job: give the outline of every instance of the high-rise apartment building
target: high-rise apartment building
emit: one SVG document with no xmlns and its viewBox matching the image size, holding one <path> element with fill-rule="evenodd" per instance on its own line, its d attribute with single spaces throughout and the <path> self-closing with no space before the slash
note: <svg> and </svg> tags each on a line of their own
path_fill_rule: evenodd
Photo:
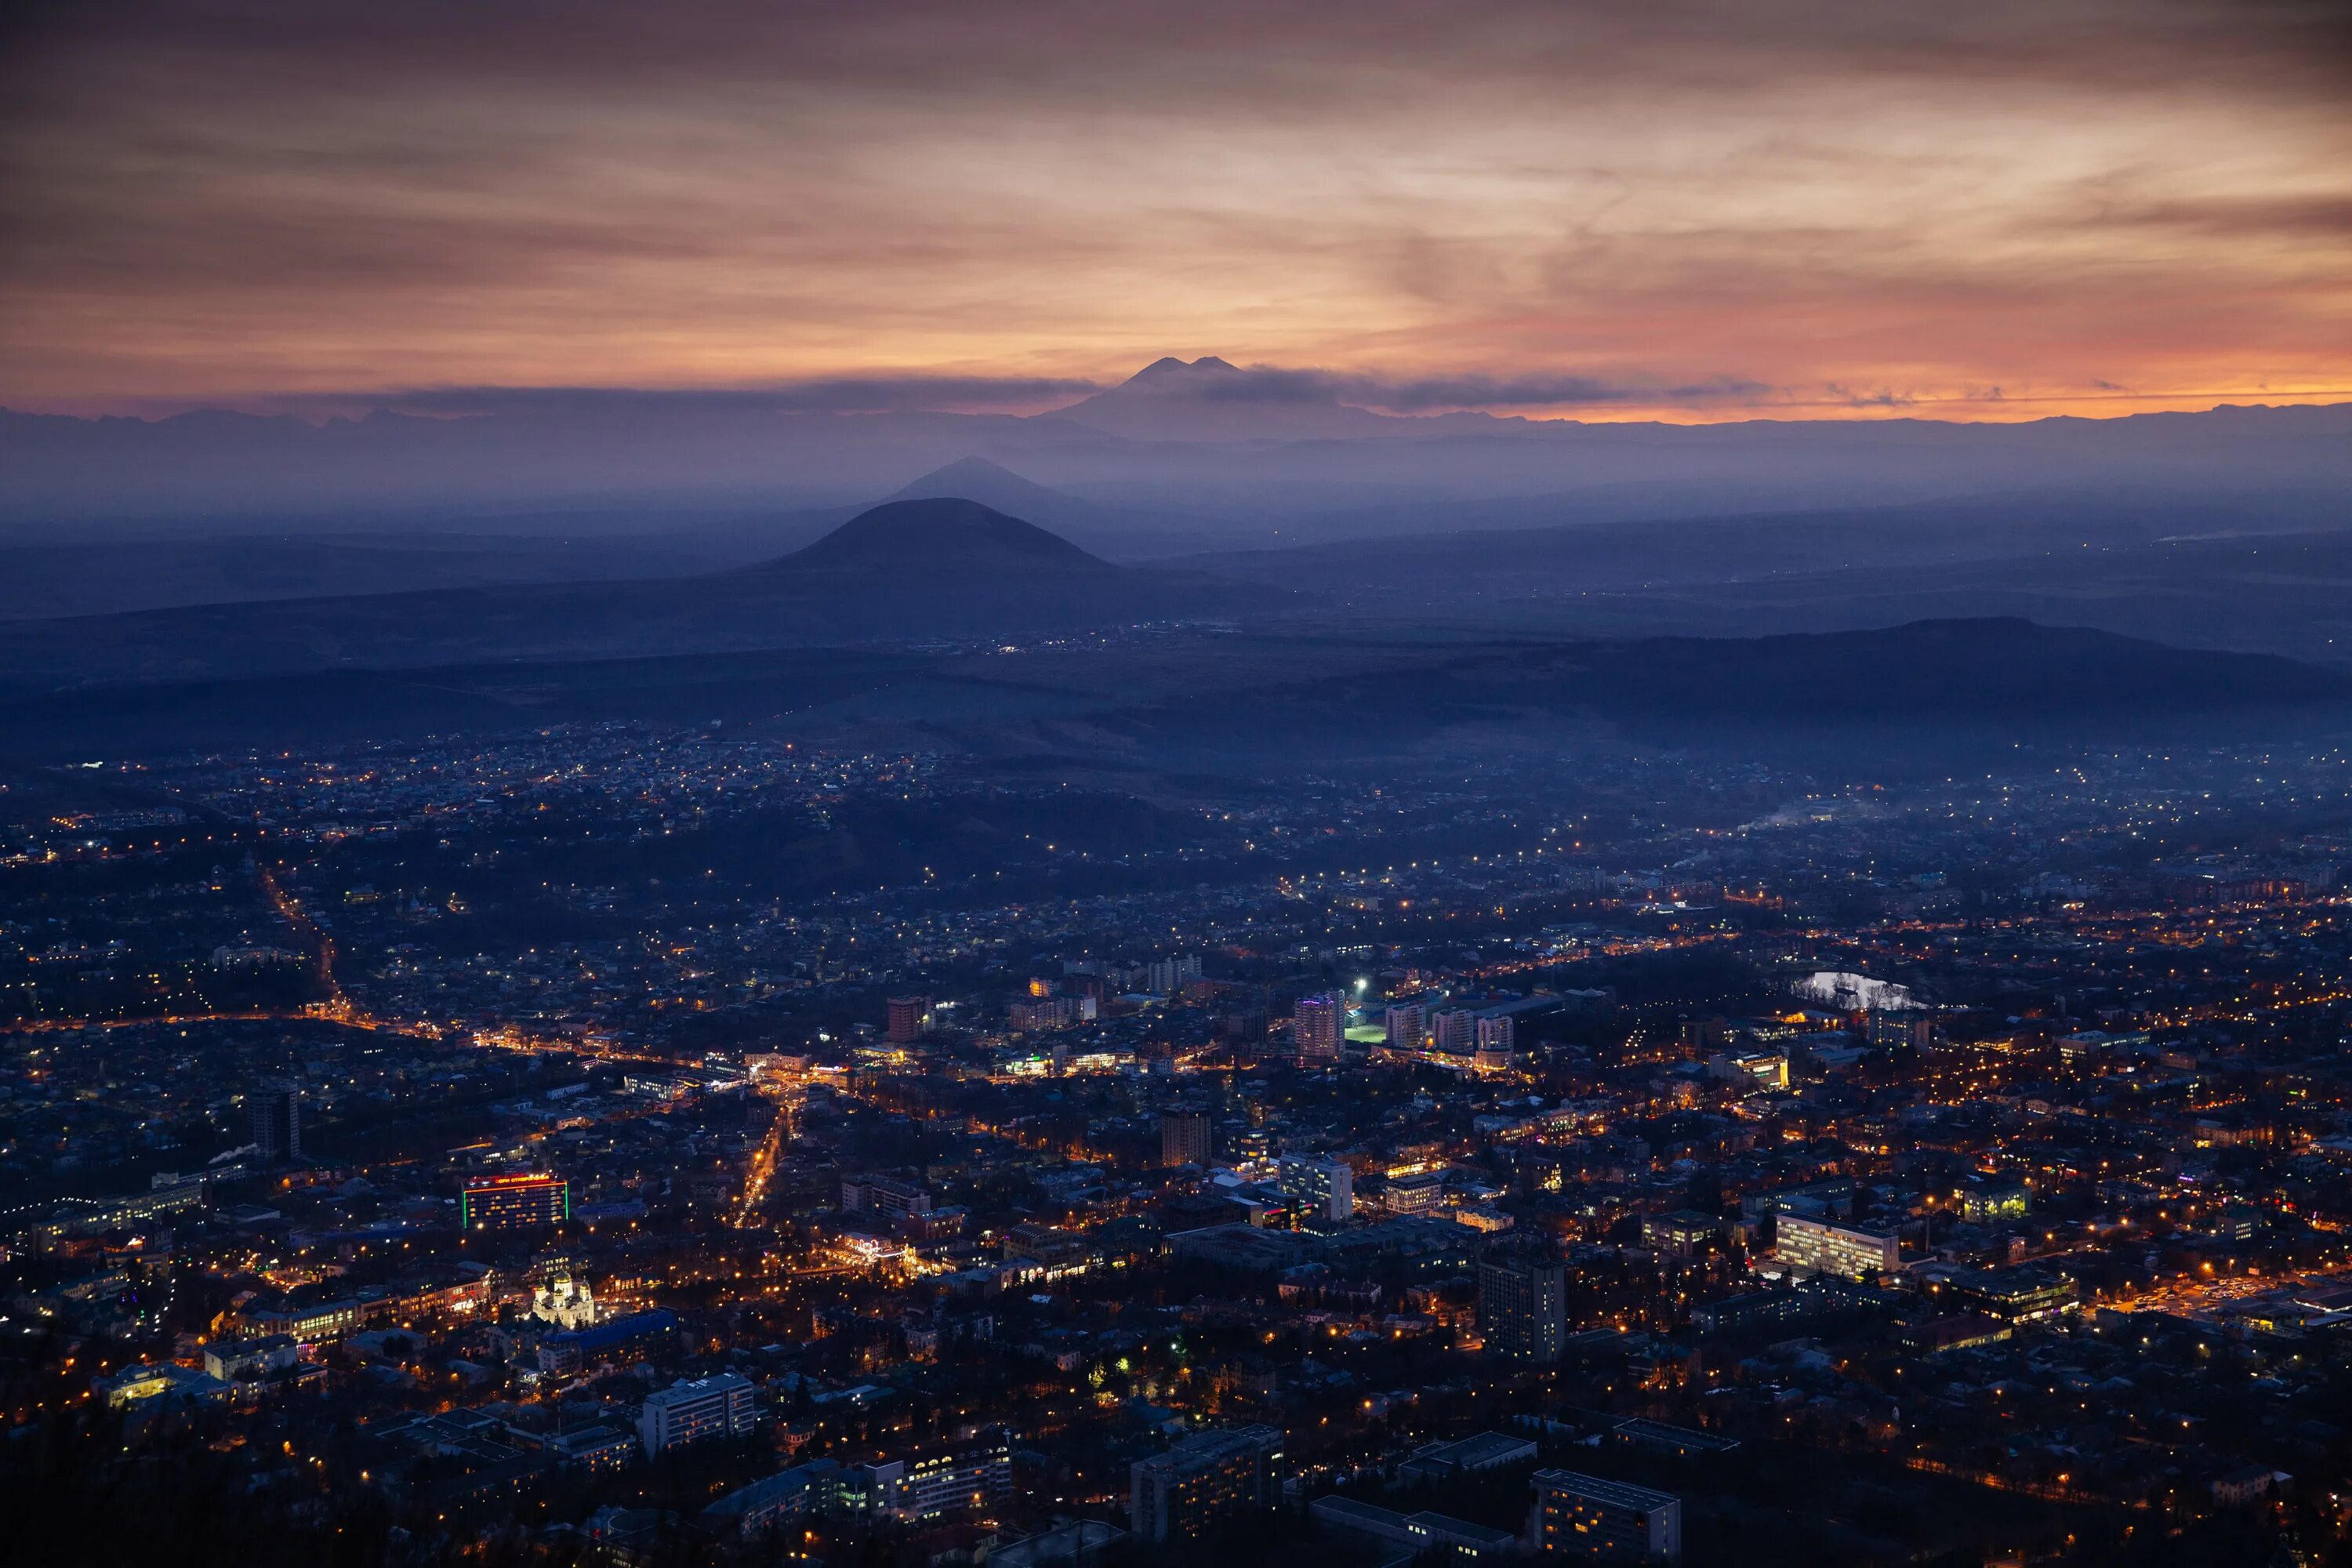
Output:
<svg viewBox="0 0 2352 1568">
<path fill-rule="evenodd" d="M 1529 1254 L 1486 1258 L 1479 1266 L 1478 1324 L 1486 1350 L 1498 1355 L 1548 1365 L 1559 1361 L 1566 1337 L 1565 1268 L 1560 1262 Z"/>
<path fill-rule="evenodd" d="M 246 1097 L 250 1141 L 265 1160 L 290 1160 L 302 1158 L 299 1089 L 281 1084 L 249 1092 Z"/>
<path fill-rule="evenodd" d="M 919 1039 L 928 1028 L 930 1003 L 928 997 L 910 995 L 888 997 L 886 1002 L 886 1039 L 892 1044 L 907 1044 Z"/>
<path fill-rule="evenodd" d="M 1257 1426 L 1231 1430 L 1202 1432 L 1181 1440 L 1166 1452 L 1131 1465 L 1129 1530 L 1142 1540 L 1156 1542 L 1197 1537 L 1230 1518 L 1278 1506 L 1281 1497 L 1282 1434 L 1272 1426 Z"/>
<path fill-rule="evenodd" d="M 1386 1044 L 1394 1050 L 1418 1050 L 1426 1044 L 1428 1026 L 1427 1008 L 1420 1003 L 1397 1003 L 1389 1005 L 1386 1012 Z"/>
<path fill-rule="evenodd" d="M 1211 1158 L 1211 1119 L 1206 1112 L 1196 1110 L 1175 1110 L 1163 1113 L 1160 1120 L 1160 1162 L 1163 1166 L 1207 1166 Z"/>
<path fill-rule="evenodd" d="M 1333 1066 L 1339 1062 L 1345 1036 L 1346 1003 L 1338 994 L 1323 994 L 1300 998 L 1295 1005 L 1292 1021 L 1293 1044 L 1297 1061 L 1301 1067 Z"/>
</svg>

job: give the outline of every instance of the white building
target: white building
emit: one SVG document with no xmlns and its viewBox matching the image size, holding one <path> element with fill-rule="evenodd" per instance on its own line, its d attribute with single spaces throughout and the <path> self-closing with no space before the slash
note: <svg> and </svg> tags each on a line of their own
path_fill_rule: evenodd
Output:
<svg viewBox="0 0 2352 1568">
<path fill-rule="evenodd" d="M 981 1512 L 1007 1499 L 1013 1490 L 1010 1436 L 999 1427 L 965 1447 L 918 1457 L 877 1462 L 866 1466 L 869 1510 L 875 1518 L 913 1523 L 961 1512 Z"/>
<path fill-rule="evenodd" d="M 758 1415 L 753 1384 L 737 1373 L 722 1373 L 709 1377 L 678 1383 L 647 1396 L 639 1417 L 638 1429 L 646 1456 L 651 1459 L 669 1448 L 708 1438 L 747 1436 L 753 1430 Z"/>
<path fill-rule="evenodd" d="M 1892 1275 L 1900 1268 L 1898 1238 L 1890 1232 L 1838 1224 L 1784 1212 L 1777 1216 L 1775 1256 L 1784 1265 L 1801 1275 L 1828 1274 L 1859 1281 L 1872 1274 Z"/>
<path fill-rule="evenodd" d="M 598 1310 L 589 1287 L 567 1275 L 557 1275 L 534 1291 L 529 1314 L 535 1320 L 569 1331 L 591 1326 L 598 1321 Z"/>
<path fill-rule="evenodd" d="M 1287 1155 L 1280 1162 L 1278 1185 L 1285 1198 L 1307 1210 L 1310 1222 L 1318 1226 L 1343 1225 L 1353 1216 L 1352 1169 L 1340 1161 L 1300 1155 Z"/>
</svg>

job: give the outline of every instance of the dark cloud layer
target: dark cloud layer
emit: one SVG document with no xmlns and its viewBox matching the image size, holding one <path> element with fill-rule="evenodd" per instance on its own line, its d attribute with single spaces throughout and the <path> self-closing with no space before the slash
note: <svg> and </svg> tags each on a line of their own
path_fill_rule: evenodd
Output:
<svg viewBox="0 0 2352 1568">
<path fill-rule="evenodd" d="M 756 386 L 688 388 L 575 386 L 456 386 L 302 393 L 259 398 L 256 402 L 290 411 L 386 412 L 451 417 L 484 415 L 842 414 L 983 411 L 1027 413 L 1062 406 L 1105 389 L 1105 384 L 1079 378 L 914 376 L 835 377 Z M 1353 372 L 1253 364 L 1229 379 L 1186 385 L 1179 395 L 1206 403 L 1276 407 L 1338 404 L 1399 414 L 1484 409 L 1604 409 L 1612 405 L 1726 402 L 1758 407 L 1778 396 L 1779 388 L 1733 378 L 1681 385 L 1654 378 L 1612 382 L 1569 374 L 1390 378 Z"/>
</svg>

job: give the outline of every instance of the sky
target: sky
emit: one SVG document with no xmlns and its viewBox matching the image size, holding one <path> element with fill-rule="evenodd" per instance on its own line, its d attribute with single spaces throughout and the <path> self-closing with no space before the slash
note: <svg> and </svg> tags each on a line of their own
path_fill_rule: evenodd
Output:
<svg viewBox="0 0 2352 1568">
<path fill-rule="evenodd" d="M 38 0 L 0 26 L 0 405 L 68 412 L 363 405 L 379 397 L 508 388 L 773 389 L 940 407 L 1047 408 L 1170 353 L 1316 373 L 1369 405 L 1617 419 L 1914 416 L 1991 419 L 2352 398 L 2352 6 L 2336 0 L 1526 0 L 986 4 L 546 0 L 80 5 Z"/>
</svg>

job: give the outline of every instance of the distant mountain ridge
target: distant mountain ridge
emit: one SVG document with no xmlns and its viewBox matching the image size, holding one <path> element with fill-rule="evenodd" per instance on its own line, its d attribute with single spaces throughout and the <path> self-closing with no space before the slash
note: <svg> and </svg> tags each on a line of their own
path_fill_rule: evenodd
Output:
<svg viewBox="0 0 2352 1568">
<path fill-rule="evenodd" d="M 751 570 L 766 573 L 812 570 L 931 574 L 1045 570 L 1116 573 L 1118 569 L 1043 528 L 966 498 L 939 498 L 892 501 L 866 510 L 803 549 Z"/>
<path fill-rule="evenodd" d="M 320 423 L 205 409 L 155 420 L 0 413 L 0 523 L 59 527 L 75 519 L 234 519 L 233 532 L 275 531 L 294 519 L 329 514 L 640 506 L 655 511 L 697 506 L 814 512 L 893 492 L 905 478 L 977 458 L 1010 464 L 1040 483 L 1150 510 L 1234 520 L 1376 506 L 1438 505 L 1622 487 L 1674 486 L 1673 510 L 1753 510 L 1768 492 L 1779 505 L 1875 504 L 1975 491 L 2126 483 L 2261 488 L 2352 484 L 2352 405 L 2219 408 L 2200 413 L 1983 425 L 1925 420 L 1751 420 L 1701 426 L 1536 420 L 1469 413 L 1402 417 L 1345 402 L 1342 382 L 1311 373 L 1240 367 L 1213 356 L 1163 361 L 1075 405 L 1034 415 L 804 412 L 748 395 L 714 398 L 627 393 L 573 400 L 485 395 L 454 418 L 383 411 Z"/>
<path fill-rule="evenodd" d="M 897 645 L 1058 635 L 1141 621 L 1223 618 L 1243 611 L 1289 606 L 1296 595 L 1189 573 L 1126 567 L 1099 560 L 1051 532 L 966 499 L 889 502 L 856 515 L 803 550 L 758 564 L 693 575 L 554 584 L 517 584 L 386 595 L 212 604 L 124 614 L 0 624 L 0 688 L 257 678 L 326 669 L 390 669 L 495 660 L 621 659 L 790 647 Z"/>
</svg>

